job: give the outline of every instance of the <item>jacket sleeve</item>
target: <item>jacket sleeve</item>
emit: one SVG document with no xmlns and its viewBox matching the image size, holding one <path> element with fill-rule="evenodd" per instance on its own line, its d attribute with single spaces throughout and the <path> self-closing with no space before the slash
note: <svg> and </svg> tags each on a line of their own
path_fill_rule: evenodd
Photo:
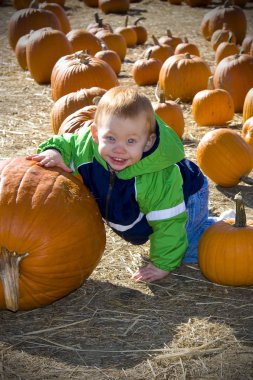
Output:
<svg viewBox="0 0 253 380">
<path fill-rule="evenodd" d="M 77 171 L 75 167 L 73 167 L 74 163 L 74 155 L 77 137 L 77 135 L 76 134 L 66 133 L 67 134 L 59 135 L 55 135 L 39 145 L 37 152 L 40 153 L 48 149 L 54 149 L 58 150 L 61 154 L 66 165 L 71 167 L 73 170 L 73 174 Z"/>
<path fill-rule="evenodd" d="M 152 263 L 157 267 L 166 271 L 170 271 L 180 266 L 183 257 L 188 245 L 187 236 L 185 226 L 187 218 L 182 187 L 182 177 L 179 169 L 177 165 L 173 166 L 147 177 L 147 182 L 142 186 L 143 190 L 141 198 L 145 201 L 140 202 L 141 209 L 146 215 L 147 220 L 154 232 L 149 236 L 150 242 L 150 258 Z M 146 205 L 142 207 L 141 203 Z"/>
</svg>

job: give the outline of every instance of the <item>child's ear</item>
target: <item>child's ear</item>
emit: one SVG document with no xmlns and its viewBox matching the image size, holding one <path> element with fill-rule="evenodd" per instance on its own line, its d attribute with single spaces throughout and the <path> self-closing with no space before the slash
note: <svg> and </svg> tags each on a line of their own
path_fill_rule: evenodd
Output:
<svg viewBox="0 0 253 380">
<path fill-rule="evenodd" d="M 149 137 L 147 142 L 144 148 L 144 152 L 149 151 L 147 150 L 151 149 L 154 144 L 156 140 L 156 133 L 152 133 Z"/>
<path fill-rule="evenodd" d="M 95 124 L 96 123 L 92 123 L 90 126 L 92 137 L 93 141 L 97 144 L 98 144 L 98 139 L 97 128 Z"/>
</svg>

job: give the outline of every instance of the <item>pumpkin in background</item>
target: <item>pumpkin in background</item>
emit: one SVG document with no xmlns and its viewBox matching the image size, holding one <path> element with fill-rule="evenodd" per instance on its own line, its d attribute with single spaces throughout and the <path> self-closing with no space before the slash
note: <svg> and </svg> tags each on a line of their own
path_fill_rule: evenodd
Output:
<svg viewBox="0 0 253 380">
<path fill-rule="evenodd" d="M 229 35 L 228 40 L 221 43 L 220 43 L 215 52 L 215 61 L 217 65 L 222 59 L 232 55 L 235 55 L 239 53 L 240 51 L 240 50 L 239 46 L 234 43 L 233 40 L 232 35 Z"/>
<path fill-rule="evenodd" d="M 173 36 L 171 31 L 169 28 L 166 35 L 160 37 L 158 41 L 159 41 L 160 44 L 165 44 L 171 46 L 175 51 L 175 49 L 178 44 L 183 42 L 182 38 L 180 37 Z"/>
<path fill-rule="evenodd" d="M 98 58 L 92 57 L 81 51 L 73 54 L 67 55 L 59 59 L 54 66 L 51 77 L 52 99 L 55 101 L 67 94 L 84 88 L 99 87 L 107 90 L 118 85 L 119 83 L 116 75 L 112 68 L 104 61 Z"/>
<path fill-rule="evenodd" d="M 120 34 L 124 37 L 126 41 L 127 47 L 134 47 L 137 43 L 137 35 L 135 31 L 132 27 L 128 25 L 128 16 L 126 16 L 125 21 L 125 25 L 122 27 L 117 27 L 114 31 L 115 33 L 119 33 Z"/>
<path fill-rule="evenodd" d="M 153 38 L 154 45 L 148 48 L 144 53 L 145 54 L 147 54 L 151 49 L 151 52 L 150 57 L 155 58 L 159 60 L 163 63 L 165 62 L 167 58 L 171 57 L 174 53 L 174 49 L 170 46 L 165 44 L 160 44 L 160 43 L 154 35 L 152 35 L 152 40 Z"/>
<path fill-rule="evenodd" d="M 59 21 L 61 26 L 61 30 L 66 34 L 71 30 L 71 27 L 70 22 L 66 13 L 63 7 L 57 3 L 51 2 L 51 3 L 47 1 L 46 2 L 42 2 L 39 6 L 39 9 L 49 10 L 55 14 Z"/>
<path fill-rule="evenodd" d="M 198 48 L 196 44 L 190 43 L 187 37 L 186 36 L 183 40 L 183 42 L 178 44 L 175 49 L 174 54 L 181 54 L 188 53 L 192 55 L 200 56 L 200 53 Z"/>
<path fill-rule="evenodd" d="M 70 42 L 72 46 L 73 50 L 73 52 L 77 52 L 81 50 L 85 51 L 87 50 L 88 51 L 90 55 L 94 55 L 99 51 L 102 49 L 100 41 L 96 36 L 91 33 L 86 31 L 85 29 L 80 28 L 78 29 L 72 29 L 66 36 Z"/>
<path fill-rule="evenodd" d="M 96 11 L 94 15 L 95 21 L 96 22 L 89 23 L 86 28 L 86 31 L 91 32 L 89 33 L 95 34 L 99 31 L 104 30 L 110 30 L 110 25 L 107 23 L 103 23 L 103 19 L 99 17 L 98 13 Z"/>
<path fill-rule="evenodd" d="M 251 147 L 253 150 L 253 116 L 252 116 L 244 122 L 242 129 L 242 137 Z"/>
<path fill-rule="evenodd" d="M 35 8 L 28 8 L 22 9 L 17 11 L 13 13 L 9 20 L 8 25 L 8 33 L 9 43 L 12 49 L 15 50 L 16 43 L 20 37 L 28 33 L 32 30 L 37 30 L 46 27 L 50 27 L 57 30 L 61 30 L 61 26 L 59 21 L 57 17 L 53 12 L 46 10 Z"/>
<path fill-rule="evenodd" d="M 132 29 L 136 32 L 137 38 L 137 40 L 136 45 L 143 44 L 147 41 L 148 35 L 147 29 L 144 26 L 140 25 L 139 24 L 140 21 L 145 20 L 145 17 L 140 17 L 135 21 L 133 25 L 131 25 Z"/>
<path fill-rule="evenodd" d="M 105 229 L 96 202 L 83 183 L 72 175 L 57 168 L 46 169 L 22 157 L 0 161 L 0 263 L 1 271 L 0 294 L 0 309 L 19 310 L 27 310 L 47 305 L 65 296 L 79 287 L 92 272 L 98 263 L 104 250 L 105 244 Z"/>
<path fill-rule="evenodd" d="M 157 84 L 161 67 L 162 67 L 162 63 L 159 59 L 153 58 L 151 56 L 152 51 L 150 48 L 146 53 L 146 57 L 142 58 L 136 60 L 132 67 L 132 75 L 135 82 L 137 84 L 140 86 L 150 85 L 154 85 Z"/>
<path fill-rule="evenodd" d="M 127 50 L 127 46 L 125 38 L 120 34 L 118 33 L 114 33 L 112 29 L 110 27 L 110 30 L 102 29 L 95 34 L 99 39 L 103 40 L 108 49 L 117 52 L 120 57 L 121 61 L 123 61 L 126 55 Z"/>
<path fill-rule="evenodd" d="M 209 5 L 212 1 L 213 0 L 185 0 L 186 4 L 187 4 L 191 7 L 198 7 L 203 6 L 205 7 Z"/>
<path fill-rule="evenodd" d="M 243 123 L 252 116 L 253 116 L 253 87 L 251 88 L 250 88 L 246 95 L 245 100 L 244 98 L 243 111 Z"/>
<path fill-rule="evenodd" d="M 177 102 L 170 100 L 165 100 L 164 94 L 163 91 L 159 91 L 159 97 L 157 102 L 152 102 L 152 106 L 155 112 L 164 122 L 166 124 L 176 132 L 180 139 L 181 138 L 182 138 L 184 132 L 184 128 L 185 126 L 183 112 L 180 106 Z"/>
<path fill-rule="evenodd" d="M 93 121 L 97 107 L 97 106 L 93 105 L 89 105 L 82 108 L 69 115 L 62 123 L 59 129 L 58 134 L 69 133 L 79 133 L 82 128 L 87 127 L 87 121 Z"/>
<path fill-rule="evenodd" d="M 27 65 L 26 50 L 28 42 L 31 36 L 34 31 L 30 31 L 30 33 L 26 34 L 19 38 L 19 40 L 18 40 L 15 48 L 15 52 L 16 58 L 20 66 L 23 70 L 27 70 Z"/>
<path fill-rule="evenodd" d="M 88 89 L 82 89 L 78 91 L 70 93 L 58 99 L 54 104 L 51 110 L 50 119 L 51 117 L 51 124 L 53 132 L 57 134 L 60 127 L 63 121 L 71 114 L 72 114 L 79 109 L 89 105 L 93 105 L 95 97 L 101 97 L 107 90 L 97 87 L 92 87 Z"/>
<path fill-rule="evenodd" d="M 72 47 L 65 34 L 61 31 L 55 30 L 51 28 L 42 28 L 32 33 L 28 41 L 26 48 L 26 52 L 27 66 L 29 70 L 32 77 L 37 83 L 42 84 L 50 83 L 51 74 L 54 66 L 57 61 L 62 57 L 71 53 L 72 53 Z"/>
<path fill-rule="evenodd" d="M 211 37 L 211 39 L 210 41 L 213 49 L 215 52 L 220 43 L 228 41 L 229 37 L 232 36 L 232 41 L 230 42 L 236 43 L 236 38 L 234 33 L 230 30 L 229 29 L 227 23 L 223 23 L 222 29 L 218 29 L 214 31 Z"/>
<path fill-rule="evenodd" d="M 192 103 L 192 113 L 194 121 L 200 126 L 221 126 L 226 124 L 232 120 L 234 115 L 234 107 L 233 100 L 230 94 L 226 90 L 220 89 L 215 89 L 213 83 L 213 78 L 211 75 L 208 82 L 208 89 L 198 92 L 194 97 Z"/>
<path fill-rule="evenodd" d="M 107 49 L 107 47 L 102 43 L 101 45 L 102 49 L 95 54 L 95 57 L 100 59 L 108 63 L 112 68 L 116 74 L 117 75 L 120 73 L 121 69 L 121 60 L 117 52 L 112 50 Z"/>
<path fill-rule="evenodd" d="M 246 215 L 241 195 L 237 194 L 235 198 L 236 204 L 236 215 L 235 219 L 228 219 L 220 221 L 207 228 L 201 237 L 198 250 L 198 258 L 200 270 L 205 277 L 211 281 L 222 285 L 241 286 L 253 285 L 253 220 L 246 221 Z"/>
<path fill-rule="evenodd" d="M 98 6 L 98 0 L 83 0 L 84 4 L 88 6 L 93 8 L 97 8 Z"/>
<path fill-rule="evenodd" d="M 246 36 L 242 42 L 242 43 L 241 47 L 244 53 L 248 53 L 249 55 L 252 45 L 253 47 L 253 36 L 251 35 L 246 35 Z"/>
<path fill-rule="evenodd" d="M 29 7 L 32 1 L 30 0 L 12 0 L 12 4 L 15 9 L 18 10 L 22 9 L 27 8 Z M 60 5 L 62 7 L 64 7 L 65 3 L 65 0 L 47 0 L 47 3 L 54 3 Z M 44 0 L 39 0 L 38 3 L 40 3 L 44 2 Z"/>
<path fill-rule="evenodd" d="M 209 75 L 211 77 L 211 71 L 207 63 L 201 58 L 187 53 L 185 54 L 180 54 L 171 56 L 164 62 L 159 74 L 159 88 L 164 91 L 166 99 L 176 100 L 178 98 L 186 102 L 191 101 L 196 93 L 207 88 Z"/>
<path fill-rule="evenodd" d="M 197 162 L 203 172 L 215 183 L 224 187 L 232 187 L 238 184 L 241 180 L 243 176 L 247 176 L 253 168 L 253 150 L 243 139 L 240 134 L 230 129 L 225 128 L 221 128 L 206 133 L 197 146 L 196 155 Z"/>
<path fill-rule="evenodd" d="M 212 35 L 217 29 L 221 29 L 224 23 L 226 23 L 229 29 L 235 34 L 237 43 L 241 44 L 246 34 L 247 26 L 247 21 L 246 16 L 243 10 L 238 6 L 234 5 L 232 1 L 228 0 L 223 4 L 219 6 L 212 9 L 205 14 L 202 19 L 200 28 L 203 35 L 207 40 L 211 39 Z"/>
<path fill-rule="evenodd" d="M 239 54 L 238 54 L 224 58 L 217 66 L 214 72 L 214 84 L 215 88 L 222 88 L 228 91 L 231 95 L 233 99 L 235 110 L 235 112 L 242 112 L 243 108 L 244 101 L 247 93 L 249 89 L 253 87 L 253 57 L 247 54 Z"/>
<path fill-rule="evenodd" d="M 129 0 L 99 0 L 98 3 L 100 9 L 106 14 L 110 13 L 114 13 L 125 14 L 129 10 L 130 2 Z"/>
</svg>

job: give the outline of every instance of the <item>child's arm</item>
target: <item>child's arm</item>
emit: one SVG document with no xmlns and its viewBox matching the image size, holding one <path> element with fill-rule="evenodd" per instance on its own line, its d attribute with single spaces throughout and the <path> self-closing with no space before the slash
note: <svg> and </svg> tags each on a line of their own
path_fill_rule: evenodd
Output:
<svg viewBox="0 0 253 380">
<path fill-rule="evenodd" d="M 72 169 L 67 166 L 64 162 L 64 161 L 60 152 L 55 149 L 48 149 L 43 152 L 38 154 L 34 154 L 26 156 L 26 159 L 36 161 L 39 166 L 44 166 L 48 168 L 57 166 L 67 172 L 72 172 Z"/>
<path fill-rule="evenodd" d="M 147 281 L 149 282 L 161 279 L 168 275 L 168 273 L 180 266 L 183 257 L 188 245 L 187 236 L 185 226 L 187 220 L 182 185 L 182 177 L 178 167 L 175 164 L 173 167 L 165 169 L 165 171 L 158 172 L 152 176 L 148 175 L 146 179 L 142 178 L 143 183 L 145 179 L 145 186 L 139 188 L 139 194 L 137 193 L 138 200 L 142 211 L 146 214 L 146 217 L 154 232 L 150 236 L 150 258 L 151 264 L 138 269 L 136 273 L 134 273 L 133 278 L 136 281 Z"/>
</svg>

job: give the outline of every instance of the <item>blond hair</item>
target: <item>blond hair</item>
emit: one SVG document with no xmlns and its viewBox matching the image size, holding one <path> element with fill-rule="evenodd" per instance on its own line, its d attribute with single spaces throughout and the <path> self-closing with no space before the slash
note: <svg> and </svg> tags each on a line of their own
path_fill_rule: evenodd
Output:
<svg viewBox="0 0 253 380">
<path fill-rule="evenodd" d="M 109 116 L 116 116 L 122 118 L 133 118 L 142 113 L 146 113 L 148 123 L 149 127 L 148 134 L 155 132 L 155 127 L 156 123 L 153 109 L 150 100 L 144 95 L 138 92 L 135 88 L 126 86 L 118 86 L 114 87 L 106 92 L 99 101 L 95 115 L 94 121 L 98 128 L 102 124 L 104 115 Z"/>
</svg>

